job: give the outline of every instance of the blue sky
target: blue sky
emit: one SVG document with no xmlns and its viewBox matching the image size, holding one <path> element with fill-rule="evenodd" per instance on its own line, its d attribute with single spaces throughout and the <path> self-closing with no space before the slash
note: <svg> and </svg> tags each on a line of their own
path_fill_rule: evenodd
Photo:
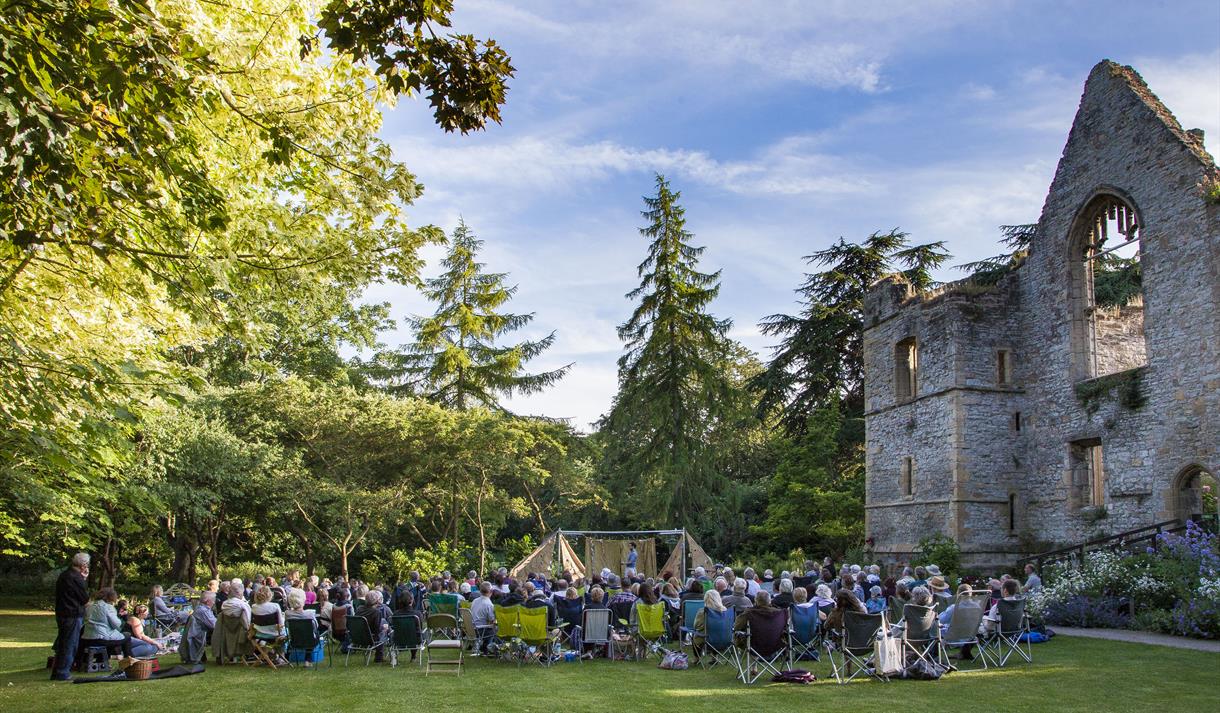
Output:
<svg viewBox="0 0 1220 713">
<path fill-rule="evenodd" d="M 424 197 L 407 210 L 413 223 L 453 228 L 460 215 L 486 243 L 484 261 L 520 286 L 511 308 L 537 315 L 522 337 L 557 332 L 557 345 L 531 365 L 539 370 L 574 362 L 570 375 L 544 393 L 507 402 L 517 412 L 564 417 L 583 430 L 607 409 L 616 386 L 615 361 L 621 351 L 615 328 L 633 307 L 623 296 L 638 283 L 635 269 L 645 250 L 639 212 L 659 170 L 681 191 L 694 242 L 707 248 L 701 267 L 723 270 L 722 291 L 711 311 L 733 320 L 732 336 L 766 357 L 770 343 L 756 328 L 764 315 L 797 309 L 793 292 L 806 268 L 801 258 L 839 238 L 856 239 L 897 226 L 920 242 L 945 240 L 958 263 L 997 253 L 998 225 L 1036 221 L 1090 67 L 1105 57 L 1134 66 L 1185 126 L 1204 128 L 1212 155 L 1220 148 L 1220 3 L 1212 2 L 624 2 L 457 0 L 456 29 L 501 42 L 517 67 L 500 125 L 472 136 L 446 135 L 434 126 L 425 100 L 406 100 L 386 112 L 382 135 L 425 186 Z M 432 310 L 412 287 L 380 284 L 365 295 L 369 301 L 389 301 L 397 318 Z M 441 251 L 428 249 L 426 275 L 436 274 Z M 391 345 L 411 341 L 404 327 L 383 337 Z"/>
</svg>

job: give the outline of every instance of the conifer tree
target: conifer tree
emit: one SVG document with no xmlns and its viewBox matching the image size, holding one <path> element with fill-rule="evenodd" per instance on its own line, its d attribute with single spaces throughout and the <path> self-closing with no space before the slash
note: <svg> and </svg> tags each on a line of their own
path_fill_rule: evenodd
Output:
<svg viewBox="0 0 1220 713">
<path fill-rule="evenodd" d="M 712 317 L 707 308 L 718 294 L 720 272 L 706 273 L 696 270 L 703 247 L 691 246 L 678 191 L 673 191 L 663 176 L 656 175 L 656 196 L 645 197 L 647 226 L 639 232 L 651 241 L 645 260 L 637 267 L 641 285 L 626 296 L 638 303 L 630 318 L 617 329 L 626 347 L 618 362 L 619 390 L 609 415 L 602 422 L 607 451 L 603 467 L 616 492 L 631 493 L 631 516 L 641 525 L 696 525 L 699 513 L 720 489 L 708 435 L 731 387 L 721 365 L 727 351 L 729 320 Z"/>
<path fill-rule="evenodd" d="M 411 319 L 417 340 L 398 356 L 406 381 L 388 390 L 414 392 L 443 405 L 461 410 L 474 406 L 500 409 L 498 397 L 537 392 L 561 379 L 571 366 L 534 374 L 524 373 L 525 363 L 541 354 L 554 343 L 554 332 L 537 341 L 523 341 L 511 346 L 497 346 L 497 338 L 528 325 L 535 315 L 496 312 L 510 300 L 517 288 L 505 284 L 507 273 L 485 273 L 485 264 L 475 260 L 483 244 L 462 220 L 452 234 L 449 252 L 442 264 L 446 270 L 439 276 L 425 281 L 424 294 L 438 305 L 432 316 Z"/>
</svg>

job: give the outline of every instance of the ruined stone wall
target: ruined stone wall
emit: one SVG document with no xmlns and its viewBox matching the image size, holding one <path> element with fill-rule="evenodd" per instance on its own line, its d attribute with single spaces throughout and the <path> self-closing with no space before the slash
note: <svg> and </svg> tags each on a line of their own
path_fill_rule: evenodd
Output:
<svg viewBox="0 0 1220 713">
<path fill-rule="evenodd" d="M 1204 202 L 1197 185 L 1216 171 L 1214 162 L 1129 69 L 1103 61 L 1092 71 L 1025 264 L 995 290 L 948 289 L 941 294 L 915 296 L 898 280 L 882 281 L 865 303 L 866 527 L 883 561 L 903 560 L 921 537 L 941 531 L 955 535 L 970 566 L 1006 566 L 1015 556 L 1173 518 L 1175 477 L 1192 463 L 1220 473 L 1220 207 Z M 1096 373 L 1121 372 L 1107 378 L 1079 382 L 1080 319 L 1073 309 L 1073 241 L 1078 213 L 1102 192 L 1121 197 L 1139 214 L 1144 306 L 1099 313 L 1093 324 L 1098 351 Z M 1104 467 L 1103 508 L 1082 508 L 1071 498 L 1071 443 L 1084 440 L 1101 443 Z M 894 343 L 913 334 L 920 341 L 920 392 L 910 404 L 894 401 Z M 900 459 L 908 454 L 915 460 L 916 490 L 908 497 L 899 492 Z M 1012 373 L 1010 384 L 997 383 L 995 351 L 1009 349 Z M 1009 502 L 1016 508 L 1010 528 Z"/>
<path fill-rule="evenodd" d="M 1195 461 L 1213 469 L 1220 458 L 1220 340 L 1220 225 L 1216 208 L 1205 205 L 1196 186 L 1215 165 L 1167 113 L 1130 70 L 1105 62 L 1094 69 L 1046 201 L 1029 258 L 1021 271 L 1022 293 L 1027 303 L 1024 348 L 1039 365 L 1025 384 L 1032 418 L 1025 454 L 1028 470 L 1024 484 L 1029 522 L 1039 540 L 1064 544 L 1144 525 L 1173 516 L 1164 505 L 1177 471 Z M 1144 304 L 1142 312 L 1124 310 L 1120 320 L 1097 320 L 1098 374 L 1146 360 L 1147 368 L 1139 373 L 1139 406 L 1125 405 L 1121 388 L 1087 404 L 1078 397 L 1071 367 L 1073 336 L 1070 311 L 1066 307 L 1071 289 L 1068 259 L 1076 216 L 1093 197 L 1104 192 L 1122 197 L 1140 216 Z M 1069 443 L 1094 438 L 1101 440 L 1105 474 L 1105 518 L 1071 507 Z M 1146 359 L 1138 359 L 1137 318 L 1143 332 Z"/>
<path fill-rule="evenodd" d="M 1095 316 L 1095 334 L 1097 374 L 1102 375 L 1115 373 L 1142 366 L 1147 363 L 1142 300 L 1137 304 L 1132 304 L 1121 307 L 1099 309 Z"/>
</svg>

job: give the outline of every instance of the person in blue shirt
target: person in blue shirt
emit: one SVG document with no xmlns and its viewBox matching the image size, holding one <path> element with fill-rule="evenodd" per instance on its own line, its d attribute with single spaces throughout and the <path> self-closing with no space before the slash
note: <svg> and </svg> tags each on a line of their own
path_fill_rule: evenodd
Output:
<svg viewBox="0 0 1220 713">
<path fill-rule="evenodd" d="M 626 568 L 626 576 L 631 577 L 635 575 L 637 570 L 638 554 L 636 544 L 634 541 L 629 544 L 629 551 L 627 555 Z"/>
<path fill-rule="evenodd" d="M 880 586 L 872 586 L 869 591 L 869 597 L 865 604 L 868 614 L 874 614 L 887 610 L 887 602 L 883 594 Z"/>
</svg>

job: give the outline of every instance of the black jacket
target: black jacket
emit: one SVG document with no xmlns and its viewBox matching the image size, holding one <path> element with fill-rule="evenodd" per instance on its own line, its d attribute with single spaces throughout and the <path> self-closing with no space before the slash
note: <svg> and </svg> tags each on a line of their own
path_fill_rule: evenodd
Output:
<svg viewBox="0 0 1220 713">
<path fill-rule="evenodd" d="M 67 568 L 58 578 L 55 590 L 55 612 L 57 617 L 83 618 L 89 599 L 86 581 L 83 575 L 75 568 Z"/>
</svg>

